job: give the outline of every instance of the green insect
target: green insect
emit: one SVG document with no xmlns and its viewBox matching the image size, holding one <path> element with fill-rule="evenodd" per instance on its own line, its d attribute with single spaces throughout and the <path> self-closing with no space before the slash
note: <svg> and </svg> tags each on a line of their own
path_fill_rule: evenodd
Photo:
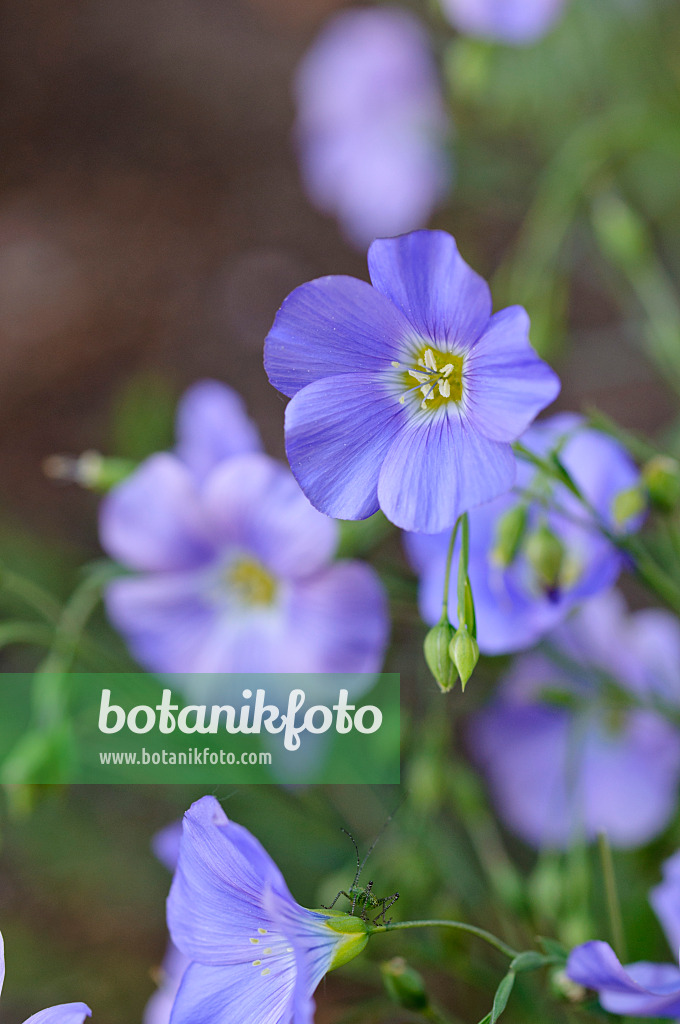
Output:
<svg viewBox="0 0 680 1024">
<path fill-rule="evenodd" d="M 373 893 L 373 880 L 364 887 L 358 885 L 363 868 L 368 858 L 390 819 L 388 819 L 361 862 L 357 845 L 352 835 L 345 828 L 341 829 L 350 839 L 355 848 L 357 859 L 357 867 L 354 879 L 348 891 L 340 890 L 335 897 L 331 904 L 323 909 L 332 909 L 339 898 L 343 896 L 351 902 L 350 916 L 354 916 L 356 909 L 360 910 L 361 919 L 367 922 L 370 911 L 379 910 L 371 923 L 376 924 L 382 919 L 382 924 L 389 925 L 392 919 L 386 921 L 385 914 L 399 898 L 399 893 L 397 892 L 388 897 L 378 898 Z"/>
</svg>

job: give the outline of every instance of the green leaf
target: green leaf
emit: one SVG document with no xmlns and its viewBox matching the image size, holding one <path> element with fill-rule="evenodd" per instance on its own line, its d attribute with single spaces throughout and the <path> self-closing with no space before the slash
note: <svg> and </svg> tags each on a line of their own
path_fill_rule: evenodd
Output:
<svg viewBox="0 0 680 1024">
<path fill-rule="evenodd" d="M 515 981 L 515 975 L 514 970 L 510 969 L 498 986 L 495 996 L 491 1013 L 489 1020 L 489 1024 L 495 1024 L 505 1009 Z"/>
<path fill-rule="evenodd" d="M 510 965 L 510 969 L 516 973 L 534 970 L 552 963 L 552 958 L 535 951 L 527 951 L 521 953 L 513 959 Z"/>
</svg>

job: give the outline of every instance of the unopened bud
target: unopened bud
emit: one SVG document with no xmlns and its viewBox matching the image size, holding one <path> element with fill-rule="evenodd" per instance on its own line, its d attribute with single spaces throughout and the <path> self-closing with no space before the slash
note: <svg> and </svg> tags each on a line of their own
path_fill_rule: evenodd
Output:
<svg viewBox="0 0 680 1024">
<path fill-rule="evenodd" d="M 614 520 L 617 526 L 624 526 L 637 517 L 644 511 L 646 504 L 646 495 L 644 489 L 640 486 L 636 486 L 619 492 L 615 497 L 612 505 L 612 509 Z"/>
<path fill-rule="evenodd" d="M 668 513 L 674 511 L 680 504 L 680 464 L 676 459 L 663 455 L 657 455 L 648 461 L 642 469 L 642 476 L 652 503 L 659 510 Z"/>
<path fill-rule="evenodd" d="M 449 653 L 460 677 L 462 689 L 464 689 L 479 659 L 479 649 L 476 639 L 470 635 L 466 627 L 460 627 L 455 633 L 449 647 Z"/>
<path fill-rule="evenodd" d="M 386 990 L 395 1003 L 405 1009 L 416 1011 L 421 1011 L 429 1008 L 429 999 L 422 976 L 415 970 L 401 957 L 395 957 L 381 965 L 381 971 Z"/>
<path fill-rule="evenodd" d="M 495 564 L 504 568 L 510 565 L 514 560 L 517 554 L 525 533 L 527 521 L 527 510 L 525 505 L 516 505 L 501 516 L 496 524 L 495 535 L 495 542 L 492 552 L 492 559 Z"/>
<path fill-rule="evenodd" d="M 442 692 L 447 692 L 454 686 L 457 676 L 457 671 L 449 653 L 449 647 L 454 635 L 453 627 L 446 621 L 441 621 L 429 631 L 424 642 L 424 653 L 427 664 Z"/>
<path fill-rule="evenodd" d="M 131 460 L 104 456 L 93 450 L 89 450 L 76 457 L 60 454 L 50 456 L 43 462 L 43 471 L 48 478 L 77 484 L 87 489 L 101 493 L 105 493 L 111 489 L 132 473 L 137 464 Z"/>
<path fill-rule="evenodd" d="M 559 582 L 564 561 L 565 551 L 564 545 L 544 522 L 528 536 L 524 545 L 524 552 L 541 585 L 549 590 L 556 588 Z"/>
</svg>

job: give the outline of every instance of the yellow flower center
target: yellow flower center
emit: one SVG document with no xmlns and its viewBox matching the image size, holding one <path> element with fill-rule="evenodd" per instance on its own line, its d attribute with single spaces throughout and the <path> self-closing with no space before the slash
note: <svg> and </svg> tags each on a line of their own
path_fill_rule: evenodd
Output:
<svg viewBox="0 0 680 1024">
<path fill-rule="evenodd" d="M 461 401 L 463 390 L 462 376 L 463 366 L 463 356 L 430 347 L 425 345 L 415 356 L 414 363 L 410 368 L 394 361 L 392 365 L 403 371 L 402 375 L 406 390 L 398 400 L 403 404 L 408 394 L 419 391 L 421 396 L 420 408 L 432 411 L 451 401 L 457 402 Z"/>
<path fill-rule="evenodd" d="M 274 577 L 255 559 L 241 556 L 230 563 L 226 571 L 226 581 L 230 590 L 241 604 L 248 606 L 265 606 L 273 604 L 277 591 L 277 583 Z"/>
</svg>

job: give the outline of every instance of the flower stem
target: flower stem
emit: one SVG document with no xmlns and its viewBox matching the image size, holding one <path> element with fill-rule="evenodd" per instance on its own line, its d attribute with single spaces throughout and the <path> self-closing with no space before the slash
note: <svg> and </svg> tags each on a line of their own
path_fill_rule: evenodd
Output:
<svg viewBox="0 0 680 1024">
<path fill-rule="evenodd" d="M 598 835 L 598 845 L 605 885 L 606 897 L 611 930 L 613 947 L 620 960 L 625 963 L 627 959 L 625 937 L 611 849 L 606 833 L 601 831 Z"/>
<path fill-rule="evenodd" d="M 430 920 L 399 922 L 382 925 L 374 925 L 369 928 L 369 934 L 400 930 L 429 927 L 444 927 L 456 929 L 476 936 L 486 942 L 511 959 L 515 959 L 520 953 L 489 932 L 473 925 L 462 922 L 435 919 Z"/>
<path fill-rule="evenodd" d="M 442 615 L 441 620 L 445 622 L 449 622 L 448 611 L 450 580 L 451 566 L 455 544 L 460 523 L 462 517 L 459 517 L 452 529 L 447 555 L 442 606 Z"/>
</svg>

